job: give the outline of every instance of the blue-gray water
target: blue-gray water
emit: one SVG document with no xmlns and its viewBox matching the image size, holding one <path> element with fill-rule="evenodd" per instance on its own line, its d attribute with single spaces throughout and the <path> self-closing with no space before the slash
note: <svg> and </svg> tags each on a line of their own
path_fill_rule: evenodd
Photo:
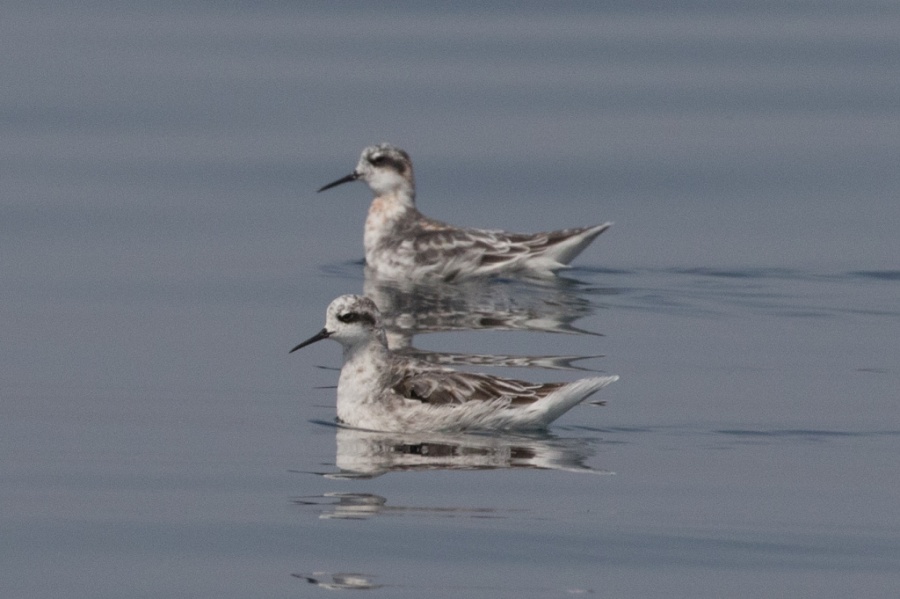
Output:
<svg viewBox="0 0 900 599">
<path fill-rule="evenodd" d="M 561 597 L 586 593 L 611 597 L 895 597 L 900 583 L 900 367 L 900 7 L 890 2 L 703 3 L 521 4 L 178 3 L 6 3 L 0 13 L 0 438 L 0 594 L 4 597 L 325 597 L 328 587 L 366 587 L 378 597 Z M 437 359 L 483 362 L 478 368 L 534 380 L 575 379 L 582 368 L 618 374 L 622 379 L 557 422 L 546 436 L 378 436 L 333 428 L 338 346 L 325 342 L 288 356 L 288 348 L 320 329 L 330 299 L 366 288 L 394 308 L 398 341 Z M 314 189 L 352 170 L 363 146 L 383 140 L 405 147 L 414 157 L 422 211 L 454 223 L 528 231 L 612 220 L 617 223 L 577 260 L 570 282 L 550 287 L 506 282 L 429 294 L 380 287 L 363 277 L 361 231 L 369 194 L 360 183 L 316 195 Z M 504 355 L 543 357 L 515 370 L 495 365 Z"/>
</svg>

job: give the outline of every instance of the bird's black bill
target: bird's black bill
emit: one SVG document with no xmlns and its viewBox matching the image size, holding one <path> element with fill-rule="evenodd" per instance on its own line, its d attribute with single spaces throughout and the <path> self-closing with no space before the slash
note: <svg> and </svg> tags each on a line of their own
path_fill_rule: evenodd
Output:
<svg viewBox="0 0 900 599">
<path fill-rule="evenodd" d="M 344 177 L 326 185 L 316 191 L 321 192 L 345 183 L 354 181 L 359 178 L 358 174 L 354 172 Z"/>
<path fill-rule="evenodd" d="M 292 349 L 291 349 L 289 353 L 293 353 L 293 352 L 318 341 L 328 338 L 332 334 L 324 327 L 322 330 L 312 337 L 301 343 Z"/>
</svg>

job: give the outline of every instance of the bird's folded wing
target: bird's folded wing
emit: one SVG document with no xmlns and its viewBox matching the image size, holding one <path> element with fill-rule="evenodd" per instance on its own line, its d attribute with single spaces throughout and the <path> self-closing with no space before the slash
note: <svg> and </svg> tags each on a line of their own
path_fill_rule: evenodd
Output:
<svg viewBox="0 0 900 599">
<path fill-rule="evenodd" d="M 487 375 L 445 370 L 431 370 L 414 372 L 398 373 L 391 386 L 401 396 L 431 404 L 444 404 L 463 403 L 469 401 L 485 401 L 508 398 L 513 405 L 530 404 L 562 386 L 564 383 L 534 383 L 503 378 Z"/>
</svg>

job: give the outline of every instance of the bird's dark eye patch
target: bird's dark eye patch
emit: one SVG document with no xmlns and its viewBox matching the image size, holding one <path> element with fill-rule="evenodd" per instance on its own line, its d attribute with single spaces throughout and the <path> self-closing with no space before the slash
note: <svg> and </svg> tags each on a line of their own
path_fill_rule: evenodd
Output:
<svg viewBox="0 0 900 599">
<path fill-rule="evenodd" d="M 344 323 L 354 323 L 359 321 L 361 317 L 359 313 L 353 312 L 346 312 L 348 313 L 341 314 L 337 316 L 338 320 Z"/>
<path fill-rule="evenodd" d="M 371 314 L 367 312 L 346 312 L 348 313 L 341 314 L 337 316 L 338 320 L 344 323 L 350 324 L 353 323 L 360 322 L 366 325 L 374 327 L 376 324 L 375 317 Z"/>
<path fill-rule="evenodd" d="M 369 162 L 372 166 L 380 168 L 389 168 L 399 173 L 405 172 L 406 168 L 402 160 L 389 154 L 378 154 L 369 158 Z"/>
</svg>

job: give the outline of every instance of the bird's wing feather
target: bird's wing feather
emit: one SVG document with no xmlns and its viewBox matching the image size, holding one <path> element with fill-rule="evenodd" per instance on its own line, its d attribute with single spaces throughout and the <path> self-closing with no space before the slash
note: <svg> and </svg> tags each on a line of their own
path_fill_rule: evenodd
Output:
<svg viewBox="0 0 900 599">
<path fill-rule="evenodd" d="M 498 230 L 478 229 L 464 229 L 452 227 L 443 223 L 422 217 L 418 223 L 419 228 L 417 236 L 406 239 L 405 243 L 409 244 L 425 262 L 429 262 L 428 257 L 433 256 L 435 261 L 457 259 L 479 265 L 488 266 L 506 264 L 544 253 L 592 229 L 605 230 L 606 226 L 573 228 L 529 234 L 507 232 Z"/>
<path fill-rule="evenodd" d="M 456 371 L 443 368 L 413 369 L 400 367 L 394 369 L 391 387 L 401 396 L 431 404 L 459 404 L 471 401 L 485 401 L 508 398 L 513 406 L 533 403 L 564 385 L 564 383 L 534 383 L 481 374 Z"/>
</svg>

